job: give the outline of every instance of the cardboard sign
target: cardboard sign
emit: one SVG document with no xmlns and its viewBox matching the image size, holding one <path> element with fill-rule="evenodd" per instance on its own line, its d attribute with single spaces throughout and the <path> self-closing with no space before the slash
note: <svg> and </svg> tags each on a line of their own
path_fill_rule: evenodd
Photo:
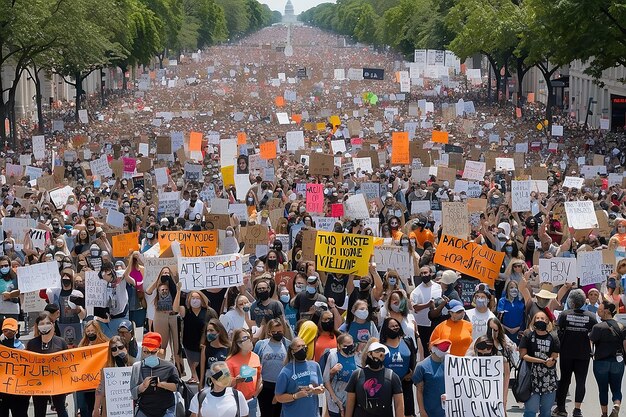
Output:
<svg viewBox="0 0 626 417">
<path fill-rule="evenodd" d="M 165 251 L 171 246 L 172 242 L 177 241 L 181 244 L 181 252 L 184 257 L 197 257 L 214 255 L 217 249 L 218 237 L 217 231 L 212 230 L 210 231 L 158 231 L 158 237 L 161 253 Z"/>
<path fill-rule="evenodd" d="M 139 250 L 139 232 L 130 232 L 132 233 L 121 234 L 113 236 L 112 239 L 113 257 L 118 258 L 123 258 L 128 256 L 131 252 Z"/>
<path fill-rule="evenodd" d="M 576 258 L 553 257 L 549 259 L 539 259 L 539 278 L 541 283 L 546 282 L 550 283 L 554 286 L 562 285 L 568 282 L 573 283 L 577 283 L 577 262 Z"/>
<path fill-rule="evenodd" d="M 577 273 L 579 280 L 579 286 L 585 286 L 604 282 L 607 278 L 607 276 L 605 268 L 600 267 L 603 263 L 603 255 L 602 251 L 579 251 L 577 254 Z"/>
<path fill-rule="evenodd" d="M 504 252 L 496 252 L 483 245 L 446 235 L 442 235 L 442 237 L 435 253 L 434 262 L 438 264 L 476 278 L 488 284 L 490 288 L 494 288 L 494 283 L 499 274 L 502 263 L 504 259 Z"/>
<path fill-rule="evenodd" d="M 469 216 L 468 207 L 466 202 L 448 202 L 444 201 L 442 204 L 442 217 L 443 233 L 447 235 L 457 237 L 463 239 L 467 239 L 470 234 Z"/>
<path fill-rule="evenodd" d="M 178 258 L 178 271 L 180 282 L 184 283 L 182 288 L 186 291 L 219 288 L 227 288 L 235 286 L 241 286 L 243 283 L 243 268 L 241 255 L 237 254 L 231 254 L 227 255 L 198 257 L 182 257 Z"/>
<path fill-rule="evenodd" d="M 315 247 L 316 262 L 318 271 L 323 271 L 344 274 L 352 274 L 360 276 L 364 276 L 368 275 L 369 265 L 370 258 L 373 252 L 373 237 L 361 235 L 318 231 L 316 236 Z"/>
<path fill-rule="evenodd" d="M 334 172 L 334 156 L 325 154 L 316 154 L 309 159 L 309 172 L 313 175 L 332 176 Z"/>
<path fill-rule="evenodd" d="M 0 374 L 0 392 L 5 394 L 46 396 L 64 394 L 86 390 L 93 390 L 99 387 L 102 369 L 106 364 L 108 357 L 108 343 L 66 350 L 57 353 L 47 354 L 39 354 L 23 350 L 17 351 L 0 345 Z"/>
<path fill-rule="evenodd" d="M 259 224 L 250 226 L 241 229 L 241 238 L 245 245 L 244 254 L 256 254 L 256 246 L 264 246 L 268 245 L 269 237 L 269 230 L 267 225 L 260 225 Z"/>
</svg>

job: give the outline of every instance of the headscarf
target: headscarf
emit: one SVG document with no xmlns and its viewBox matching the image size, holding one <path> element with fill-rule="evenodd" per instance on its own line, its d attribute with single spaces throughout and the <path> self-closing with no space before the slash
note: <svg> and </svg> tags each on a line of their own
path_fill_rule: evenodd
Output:
<svg viewBox="0 0 626 417">
<path fill-rule="evenodd" d="M 318 326 L 311 321 L 307 320 L 301 324 L 298 335 L 306 344 L 307 348 L 307 360 L 312 360 L 314 356 L 315 346 L 315 341 L 318 331 Z"/>
</svg>

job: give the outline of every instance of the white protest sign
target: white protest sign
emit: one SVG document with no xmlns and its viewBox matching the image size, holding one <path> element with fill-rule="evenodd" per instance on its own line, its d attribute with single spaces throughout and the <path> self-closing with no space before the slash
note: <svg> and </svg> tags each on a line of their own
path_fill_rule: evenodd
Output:
<svg viewBox="0 0 626 417">
<path fill-rule="evenodd" d="M 18 243 L 20 244 L 24 243 L 24 239 L 27 233 L 30 229 L 35 227 L 37 223 L 34 219 L 27 218 L 5 217 L 2 220 L 2 229 L 5 233 L 10 232 L 11 237 Z"/>
<path fill-rule="evenodd" d="M 577 230 L 598 228 L 598 222 L 593 203 L 593 201 L 587 200 L 585 201 L 572 201 L 564 203 L 568 224 L 571 227 Z"/>
<path fill-rule="evenodd" d="M 370 157 L 362 157 L 364 158 L 353 157 L 352 160 L 355 171 L 356 170 L 360 169 L 360 172 L 365 172 L 372 173 L 373 171 L 371 159 Z"/>
<path fill-rule="evenodd" d="M 304 135 L 304 131 L 290 131 L 286 133 L 286 140 L 287 148 L 286 146 L 287 151 L 294 151 L 305 148 Z"/>
<path fill-rule="evenodd" d="M 502 170 L 513 171 L 515 170 L 514 159 L 512 158 L 495 158 L 495 162 L 496 170 Z"/>
<path fill-rule="evenodd" d="M 237 156 L 237 138 L 233 139 L 225 139 L 221 140 L 220 145 L 220 162 L 222 167 L 233 165 L 235 160 Z"/>
<path fill-rule="evenodd" d="M 312 218 L 315 224 L 315 229 L 317 230 L 333 232 L 334 225 L 337 221 L 337 219 L 333 217 L 324 217 L 312 216 Z"/>
<path fill-rule="evenodd" d="M 563 136 L 563 126 L 561 125 L 552 125 L 551 131 L 551 135 L 554 136 Z"/>
<path fill-rule="evenodd" d="M 37 136 L 33 136 L 32 138 L 32 142 L 33 156 L 34 154 L 36 160 L 41 160 L 45 159 L 45 138 L 42 134 Z"/>
<path fill-rule="evenodd" d="M 111 177 L 113 172 L 109 165 L 108 160 L 106 155 L 102 155 L 101 157 L 95 160 L 90 161 L 90 168 L 93 175 L 100 175 L 104 177 Z"/>
<path fill-rule="evenodd" d="M 239 254 L 231 254 L 227 255 L 223 255 L 203 257 L 178 257 L 178 271 L 180 280 L 183 284 L 183 289 L 186 291 L 216 288 L 226 288 L 235 286 L 239 286 L 243 284 L 243 272 L 242 259 Z"/>
<path fill-rule="evenodd" d="M 584 178 L 566 176 L 563 182 L 563 187 L 571 188 L 575 188 L 579 190 L 581 189 L 584 183 Z"/>
<path fill-rule="evenodd" d="M 29 177 L 30 179 L 31 180 L 39 178 L 43 175 L 43 171 L 42 168 L 31 166 L 26 166 L 25 170 L 24 175 L 25 176 Z"/>
<path fill-rule="evenodd" d="M 46 249 L 46 237 L 48 232 L 46 230 L 31 228 L 29 232 L 30 239 L 34 248 L 44 250 Z"/>
<path fill-rule="evenodd" d="M 23 295 L 23 302 L 21 305 L 23 311 L 29 313 L 36 313 L 43 312 L 46 306 L 47 306 L 47 302 L 39 296 L 39 291 L 36 292 L 32 292 L 22 293 L 20 294 Z"/>
<path fill-rule="evenodd" d="M 523 212 L 530 211 L 531 202 L 530 204 L 531 181 L 519 181 L 511 180 L 511 212 Z"/>
<path fill-rule="evenodd" d="M 573 283 L 577 282 L 577 267 L 576 258 L 553 257 L 549 259 L 539 259 L 539 270 L 540 282 L 547 282 L 556 286 L 564 284 L 568 282 Z"/>
<path fill-rule="evenodd" d="M 468 159 L 465 163 L 463 174 L 463 178 L 480 181 L 484 180 L 484 177 L 486 169 L 486 163 L 482 162 L 470 161 Z"/>
<path fill-rule="evenodd" d="M 351 196 L 343 202 L 344 208 L 344 217 L 354 219 L 365 219 L 369 218 L 369 212 L 365 198 L 364 194 L 358 194 Z"/>
<path fill-rule="evenodd" d="M 121 228 L 123 227 L 124 219 L 124 213 L 111 209 L 112 210 L 108 210 L 106 221 L 108 224 L 114 227 Z"/>
<path fill-rule="evenodd" d="M 107 286 L 107 282 L 104 280 L 99 278 L 97 271 L 86 271 L 85 276 L 85 307 L 106 307 L 108 299 Z"/>
<path fill-rule="evenodd" d="M 157 186 L 163 186 L 168 184 L 168 177 L 167 168 L 165 167 L 161 167 L 159 168 L 155 168 L 155 174 Z"/>
<path fill-rule="evenodd" d="M 18 287 L 21 292 L 31 292 L 49 288 L 60 288 L 61 284 L 61 277 L 58 268 L 58 263 L 55 261 L 51 261 L 17 268 Z"/>
<path fill-rule="evenodd" d="M 375 246 L 374 251 L 374 258 L 378 271 L 386 271 L 390 269 L 396 270 L 401 277 L 412 277 L 414 274 L 414 265 L 412 261 L 410 253 L 397 246 Z"/>
<path fill-rule="evenodd" d="M 604 282 L 606 279 L 607 275 L 604 275 L 604 270 L 600 266 L 603 262 L 602 251 L 579 251 L 577 254 L 577 273 L 579 280 L 579 286 L 584 286 Z"/>
<path fill-rule="evenodd" d="M 461 416 L 505 416 L 503 392 L 504 368 L 503 356 L 487 356 L 483 357 L 473 356 L 466 356 L 460 357 L 452 355 L 446 355 L 444 362 L 445 398 L 443 404 L 446 417 Z"/>
<path fill-rule="evenodd" d="M 158 277 L 162 269 L 166 267 L 170 269 L 172 273 L 177 270 L 178 267 L 176 258 L 173 257 L 169 258 L 161 258 L 143 256 L 144 270 L 144 279 L 143 284 L 144 288 L 148 288 Z"/>
<path fill-rule="evenodd" d="M 81 123 L 86 124 L 88 123 L 88 114 L 87 110 L 83 109 L 82 109 L 78 111 L 79 119 Z"/>
<path fill-rule="evenodd" d="M 332 140 L 331 143 L 333 154 L 335 154 L 338 152 L 346 153 L 346 144 L 344 139 L 339 139 L 341 140 Z"/>
<path fill-rule="evenodd" d="M 73 195 L 73 190 L 71 186 L 65 186 L 65 187 L 51 191 L 49 193 L 51 199 L 56 208 L 59 209 L 63 208 L 67 202 L 69 196 Z"/>
<path fill-rule="evenodd" d="M 106 403 L 106 408 L 108 417 L 133 417 L 134 413 L 132 394 L 130 388 L 130 383 L 132 367 L 129 366 L 125 367 L 103 368 L 103 375 Z"/>
</svg>

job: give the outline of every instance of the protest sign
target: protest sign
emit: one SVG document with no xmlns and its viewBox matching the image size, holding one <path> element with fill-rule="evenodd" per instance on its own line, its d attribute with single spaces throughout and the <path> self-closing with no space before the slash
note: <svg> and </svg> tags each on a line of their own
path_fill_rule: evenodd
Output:
<svg viewBox="0 0 626 417">
<path fill-rule="evenodd" d="M 239 254 L 197 257 L 192 258 L 188 257 L 178 257 L 178 270 L 180 282 L 183 282 L 183 290 L 187 291 L 217 288 L 226 288 L 235 286 L 239 286 L 243 284 L 243 272 L 242 259 Z"/>
<path fill-rule="evenodd" d="M 159 231 L 158 237 L 161 253 L 165 251 L 171 246 L 172 242 L 177 241 L 181 244 L 181 251 L 183 256 L 188 257 L 210 256 L 215 254 L 217 249 L 218 234 L 215 229 L 210 231 Z"/>
<path fill-rule="evenodd" d="M 85 307 L 107 307 L 108 297 L 107 289 L 108 283 L 104 280 L 99 278 L 97 271 L 85 271 Z"/>
<path fill-rule="evenodd" d="M 465 239 L 469 237 L 470 231 L 468 207 L 466 202 L 444 202 L 442 204 L 442 215 L 443 233 L 447 235 Z"/>
<path fill-rule="evenodd" d="M 269 229 L 267 225 L 254 224 L 256 225 L 250 225 L 246 227 L 241 228 L 240 237 L 241 241 L 245 243 L 245 254 L 256 254 L 256 246 L 267 246 L 268 242 L 268 237 Z"/>
<path fill-rule="evenodd" d="M 10 232 L 11 237 L 15 240 L 16 243 L 20 244 L 24 243 L 24 239 L 27 233 L 38 224 L 34 219 L 27 218 L 7 217 L 3 217 L 2 220 L 2 229 L 5 233 Z"/>
<path fill-rule="evenodd" d="M 315 229 L 323 231 L 332 231 L 336 222 L 337 222 L 337 219 L 333 217 L 324 217 L 312 216 L 313 221 L 315 225 Z"/>
<path fill-rule="evenodd" d="M 132 368 L 129 366 L 125 367 L 103 368 L 104 383 L 104 387 L 106 402 L 106 408 L 108 417 L 133 417 L 134 413 L 133 402 L 130 387 L 131 372 Z"/>
<path fill-rule="evenodd" d="M 343 202 L 344 210 L 344 216 L 348 218 L 357 220 L 360 219 L 365 219 L 369 218 L 369 212 L 365 198 L 364 194 L 358 194 L 351 196 Z"/>
<path fill-rule="evenodd" d="M 495 160 L 495 167 L 497 171 L 503 170 L 510 171 L 514 171 L 515 169 L 514 159 L 512 158 L 500 158 L 496 157 Z"/>
<path fill-rule="evenodd" d="M 497 252 L 485 246 L 461 239 L 443 234 L 435 254 L 434 262 L 441 265 L 479 279 L 488 284 L 490 288 L 494 288 L 494 281 L 498 277 L 502 263 L 504 259 L 504 252 Z"/>
<path fill-rule="evenodd" d="M 504 361 L 502 356 L 488 356 L 484 357 L 474 356 L 462 356 L 446 355 L 444 362 L 445 398 L 443 404 L 446 417 L 467 416 L 505 416 L 503 395 L 507 394 L 503 391 L 504 376 Z"/>
<path fill-rule="evenodd" d="M 392 145 L 391 164 L 410 164 L 409 147 L 409 137 L 407 132 L 393 132 L 392 137 Z"/>
<path fill-rule="evenodd" d="M 589 200 L 582 201 L 568 201 L 564 203 L 565 210 L 566 212 L 568 225 L 576 230 L 589 229 L 593 229 L 598 227 L 598 220 L 595 211 L 593 201 Z"/>
<path fill-rule="evenodd" d="M 29 313 L 39 313 L 43 311 L 48 304 L 46 300 L 42 299 L 39 295 L 39 291 L 33 292 L 22 293 L 19 295 L 23 295 L 23 303 L 21 303 L 21 307 L 24 312 Z"/>
<path fill-rule="evenodd" d="M 117 228 L 121 228 L 123 227 L 124 219 L 124 213 L 116 210 L 110 209 L 112 210 L 108 210 L 107 214 L 106 223 L 112 226 Z"/>
<path fill-rule="evenodd" d="M 563 187 L 568 188 L 575 188 L 579 190 L 581 189 L 584 183 L 584 178 L 576 177 L 566 176 L 563 182 Z"/>
<path fill-rule="evenodd" d="M 539 259 L 539 276 L 540 282 L 547 282 L 552 284 L 555 286 L 561 285 L 567 283 L 576 283 L 577 279 L 577 265 L 576 258 L 553 257 L 549 259 Z"/>
<path fill-rule="evenodd" d="M 123 258 L 128 256 L 131 252 L 139 250 L 139 232 L 130 232 L 132 233 L 121 234 L 112 236 L 113 257 L 119 258 Z"/>
<path fill-rule="evenodd" d="M 158 277 L 160 273 L 163 268 L 169 268 L 172 273 L 176 273 L 178 266 L 176 258 L 172 257 L 161 258 L 151 257 L 143 257 L 144 269 L 144 276 L 143 287 L 148 288 Z"/>
<path fill-rule="evenodd" d="M 373 238 L 369 236 L 318 231 L 315 243 L 315 253 L 317 261 L 317 271 L 323 271 L 344 274 L 352 274 L 363 276 L 368 274 L 369 263 L 373 250 Z"/>
<path fill-rule="evenodd" d="M 531 181 L 519 181 L 511 180 L 511 212 L 523 212 L 530 211 L 531 207 L 530 200 L 531 185 Z"/>
<path fill-rule="evenodd" d="M 324 213 L 324 196 L 323 192 L 324 186 L 323 184 L 311 183 L 306 184 L 306 211 L 310 213 Z"/>
<path fill-rule="evenodd" d="M 31 395 L 46 396 L 64 394 L 80 391 L 96 389 L 100 384 L 101 372 L 107 361 L 108 353 L 108 342 L 96 345 L 72 349 L 49 354 L 40 354 L 22 350 L 16 350 L 0 345 L 0 393 L 29 396 Z"/>
<path fill-rule="evenodd" d="M 262 159 L 266 160 L 275 159 L 277 155 L 276 146 L 276 142 L 274 141 L 270 141 L 260 144 L 260 155 Z"/>
<path fill-rule="evenodd" d="M 315 154 L 314 157 L 310 158 L 308 163 L 309 167 L 309 173 L 315 175 L 332 176 L 334 172 L 334 159 L 333 155 L 325 154 Z"/>
<path fill-rule="evenodd" d="M 374 260 L 378 271 L 386 272 L 388 270 L 395 270 L 402 277 L 410 277 L 414 276 L 414 267 L 413 260 L 409 252 L 400 247 L 394 246 L 375 246 L 374 251 Z"/>
<path fill-rule="evenodd" d="M 73 195 L 73 188 L 70 186 L 65 186 L 65 187 L 54 190 L 49 192 L 50 198 L 57 209 L 63 208 L 67 202 L 69 196 Z"/>
<path fill-rule="evenodd" d="M 432 130 L 432 136 L 431 138 L 432 142 L 438 143 L 447 144 L 449 140 L 449 133 L 445 131 Z"/>
<path fill-rule="evenodd" d="M 286 133 L 286 140 L 287 148 L 286 146 L 287 151 L 296 151 L 300 149 L 305 149 L 304 135 L 304 131 L 290 131 Z"/>
<path fill-rule="evenodd" d="M 54 288 L 61 288 L 61 277 L 59 271 L 59 267 L 57 261 L 48 261 L 50 262 L 45 262 L 17 268 L 18 287 L 21 292 L 28 292 L 37 291 L 41 289 Z"/>
<path fill-rule="evenodd" d="M 603 256 L 602 251 L 597 251 L 577 251 L 577 275 L 579 279 L 579 286 L 585 286 L 604 282 L 607 278 L 604 269 L 600 267 L 603 263 Z"/>
<path fill-rule="evenodd" d="M 45 150 L 46 146 L 45 142 L 45 138 L 42 134 L 37 136 L 33 136 L 32 139 L 32 146 L 33 154 L 36 160 L 41 160 L 45 159 Z"/>
</svg>

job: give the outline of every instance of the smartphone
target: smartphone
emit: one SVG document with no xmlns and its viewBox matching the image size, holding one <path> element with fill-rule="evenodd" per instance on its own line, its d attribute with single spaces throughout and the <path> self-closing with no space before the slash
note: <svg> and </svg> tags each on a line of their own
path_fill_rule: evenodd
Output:
<svg viewBox="0 0 626 417">
<path fill-rule="evenodd" d="M 153 377 L 151 377 L 150 386 L 157 386 L 157 385 L 159 381 L 159 377 L 155 376 Z"/>
</svg>

